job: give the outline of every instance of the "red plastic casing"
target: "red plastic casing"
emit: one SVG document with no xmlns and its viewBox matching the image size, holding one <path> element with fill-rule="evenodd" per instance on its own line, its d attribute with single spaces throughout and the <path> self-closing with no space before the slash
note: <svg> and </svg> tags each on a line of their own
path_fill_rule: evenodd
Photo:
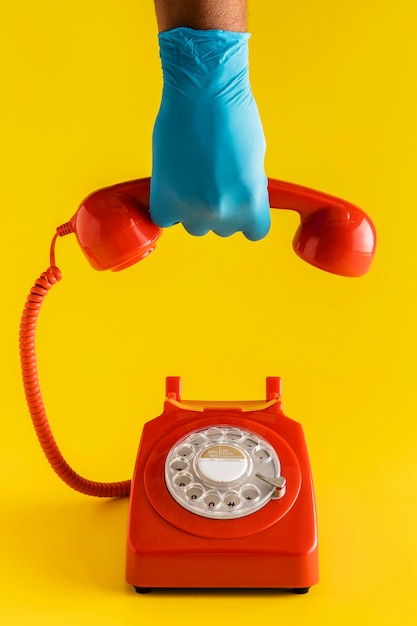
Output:
<svg viewBox="0 0 417 626">
<path fill-rule="evenodd" d="M 285 416 L 282 410 L 279 378 L 267 378 L 267 399 L 262 402 L 223 403 L 199 402 L 197 410 L 180 399 L 180 378 L 167 378 L 167 394 L 163 414 L 144 425 L 131 488 L 127 544 L 126 581 L 137 588 L 271 588 L 306 589 L 318 582 L 317 528 L 312 478 L 306 445 L 301 425 Z M 271 501 L 258 511 L 239 519 L 207 519 L 186 510 L 171 497 L 165 485 L 164 466 L 167 454 L 178 439 L 190 432 L 215 425 L 231 425 L 251 431 L 268 440 L 274 447 L 280 459 L 282 474 L 287 478 L 287 492 L 281 499 Z"/>
</svg>

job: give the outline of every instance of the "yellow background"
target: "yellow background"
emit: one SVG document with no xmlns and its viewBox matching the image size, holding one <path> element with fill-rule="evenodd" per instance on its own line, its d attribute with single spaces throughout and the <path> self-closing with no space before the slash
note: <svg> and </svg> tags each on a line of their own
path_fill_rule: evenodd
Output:
<svg viewBox="0 0 417 626">
<path fill-rule="evenodd" d="M 267 175 L 327 191 L 361 205 L 374 219 L 379 235 L 378 253 L 371 272 L 361 280 L 345 279 L 319 272 L 297 258 L 290 247 L 298 216 L 275 211 L 270 236 L 255 245 L 237 235 L 225 241 L 212 236 L 194 240 L 179 227 L 166 231 L 152 257 L 119 275 L 92 271 L 71 236 L 57 242 L 57 260 L 65 279 L 48 297 L 39 324 L 38 353 L 42 390 L 56 439 L 72 467 L 90 479 L 117 480 L 131 477 L 142 424 L 161 412 L 165 375 L 182 375 L 184 397 L 198 399 L 262 399 L 265 375 L 283 376 L 285 413 L 303 423 L 314 473 L 320 533 L 321 582 L 305 597 L 269 592 L 157 592 L 140 598 L 123 582 L 127 501 L 98 501 L 71 491 L 50 471 L 34 435 L 22 393 L 17 354 L 17 335 L 20 313 L 29 288 L 48 263 L 49 245 L 56 226 L 70 219 L 82 198 L 98 187 L 150 174 L 152 128 L 161 93 L 161 77 L 152 0 L 23 1 L 2 6 L 0 41 L 1 75 L 2 367 L 0 564 L 0 614 L 3 624 L 82 625 L 169 624 L 173 622 L 228 623 L 407 625 L 416 624 L 417 545 L 416 532 L 417 454 L 415 397 L 416 143 L 416 9 L 413 0 L 250 2 L 251 80 L 267 136 Z"/>
</svg>

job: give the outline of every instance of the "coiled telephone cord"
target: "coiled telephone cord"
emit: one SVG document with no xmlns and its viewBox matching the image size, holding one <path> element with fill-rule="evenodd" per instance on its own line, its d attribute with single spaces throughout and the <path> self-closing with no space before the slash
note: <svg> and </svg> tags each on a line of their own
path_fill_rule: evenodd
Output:
<svg viewBox="0 0 417 626">
<path fill-rule="evenodd" d="M 91 481 L 77 474 L 64 459 L 55 441 L 49 424 L 40 389 L 37 366 L 35 344 L 35 338 L 38 318 L 41 307 L 48 292 L 62 277 L 60 270 L 55 265 L 54 250 L 56 238 L 69 233 L 57 230 L 57 234 L 52 241 L 50 259 L 51 265 L 35 282 L 27 298 L 20 322 L 19 345 L 21 369 L 26 400 L 38 440 L 48 461 L 55 472 L 69 487 L 83 494 L 99 497 L 127 497 L 130 492 L 130 480 L 108 483 Z"/>
</svg>

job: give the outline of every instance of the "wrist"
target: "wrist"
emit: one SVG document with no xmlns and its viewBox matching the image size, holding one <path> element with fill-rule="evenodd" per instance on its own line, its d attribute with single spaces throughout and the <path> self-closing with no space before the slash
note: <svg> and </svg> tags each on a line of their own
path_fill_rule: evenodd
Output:
<svg viewBox="0 0 417 626">
<path fill-rule="evenodd" d="M 246 31 L 247 15 L 247 0 L 227 0 L 227 2 L 216 0 L 154 0 L 159 31 L 164 32 L 179 27 L 187 27 L 200 30 L 207 30 L 220 29 L 229 31 L 242 32 Z"/>
</svg>

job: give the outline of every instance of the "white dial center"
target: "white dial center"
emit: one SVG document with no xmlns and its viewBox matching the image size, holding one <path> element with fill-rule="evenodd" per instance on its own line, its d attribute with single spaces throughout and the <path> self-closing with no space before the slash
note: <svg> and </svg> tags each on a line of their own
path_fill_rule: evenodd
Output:
<svg viewBox="0 0 417 626">
<path fill-rule="evenodd" d="M 244 453 L 238 448 L 231 445 L 224 444 L 222 445 L 213 445 L 205 449 L 197 461 L 198 468 L 203 476 L 209 480 L 219 483 L 232 482 L 244 475 L 248 468 L 248 461 Z"/>
</svg>

